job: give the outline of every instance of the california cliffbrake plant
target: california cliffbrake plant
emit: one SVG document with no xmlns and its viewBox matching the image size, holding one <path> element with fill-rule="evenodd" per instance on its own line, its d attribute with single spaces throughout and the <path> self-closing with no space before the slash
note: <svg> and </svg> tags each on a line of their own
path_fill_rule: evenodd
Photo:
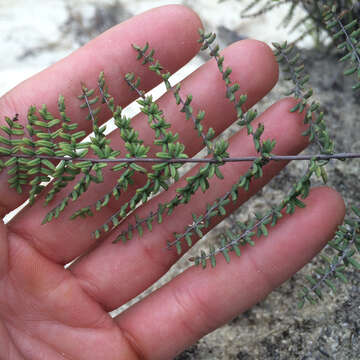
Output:
<svg viewBox="0 0 360 360">
<path fill-rule="evenodd" d="M 27 123 L 25 127 L 18 123 L 18 116 L 6 117 L 6 125 L 0 126 L 4 133 L 0 138 L 1 170 L 7 171 L 9 178 L 9 186 L 19 192 L 28 191 L 31 205 L 41 192 L 46 192 L 45 203 L 52 206 L 42 222 L 47 223 L 59 217 L 68 204 L 77 200 L 91 187 L 103 181 L 103 168 L 110 168 L 119 175 L 115 185 L 100 199 L 74 212 L 70 219 L 91 216 L 108 205 L 111 198 L 119 199 L 121 193 L 125 192 L 136 174 L 141 174 L 145 180 L 130 200 L 120 204 L 118 209 L 99 229 L 94 229 L 93 236 L 97 239 L 108 232 L 113 231 L 141 205 L 179 179 L 179 169 L 185 162 L 203 162 L 195 175 L 186 178 L 186 185 L 177 189 L 176 194 L 170 201 L 160 204 L 144 218 L 136 217 L 126 230 L 119 233 L 114 242 L 130 240 L 135 232 L 151 231 L 153 222 L 161 223 L 164 216 L 169 216 L 177 206 L 187 203 L 200 188 L 205 193 L 209 188 L 209 179 L 215 175 L 222 180 L 221 166 L 230 161 L 251 161 L 251 167 L 223 195 L 207 206 L 204 214 L 193 214 L 193 222 L 184 229 L 180 229 L 167 244 L 169 248 L 174 246 L 179 254 L 192 245 L 195 236 L 202 237 L 204 229 L 208 228 L 213 217 L 226 215 L 225 205 L 237 199 L 239 189 L 249 190 L 252 179 L 261 177 L 265 166 L 271 161 L 291 160 L 308 160 L 307 170 L 293 186 L 287 196 L 276 206 L 264 214 L 255 214 L 254 218 L 244 223 L 237 222 L 234 229 L 225 231 L 220 237 L 220 246 L 201 251 L 199 255 L 189 259 L 204 268 L 209 264 L 216 267 L 216 255 L 221 253 L 229 263 L 232 252 L 239 257 L 244 244 L 255 245 L 255 237 L 267 236 L 269 226 L 275 226 L 283 211 L 290 214 L 295 212 L 297 207 L 305 207 L 303 199 L 307 197 L 314 174 L 326 183 L 327 176 L 325 167 L 329 160 L 360 156 L 356 154 L 335 154 L 333 143 L 328 134 L 320 104 L 312 100 L 312 91 L 307 85 L 309 78 L 305 74 L 303 65 L 293 46 L 286 44 L 274 44 L 276 56 L 293 87 L 289 94 L 297 98 L 299 102 L 291 111 L 301 113 L 308 128 L 303 134 L 317 145 L 319 153 L 309 156 L 277 156 L 272 153 L 276 146 L 275 140 L 261 138 L 265 125 L 259 124 L 255 129 L 252 124 L 257 115 L 253 109 L 244 114 L 242 108 L 247 99 L 246 94 L 239 94 L 240 86 L 231 80 L 231 69 L 223 67 L 224 58 L 220 55 L 218 46 L 214 44 L 215 34 L 200 32 L 201 49 L 208 52 L 215 60 L 224 80 L 225 96 L 236 109 L 238 126 L 247 128 L 248 135 L 252 137 L 257 156 L 249 158 L 230 158 L 227 152 L 228 144 L 225 140 L 214 140 L 215 130 L 203 131 L 202 121 L 206 115 L 202 109 L 195 115 L 191 106 L 192 96 L 180 97 L 180 84 L 173 87 L 169 82 L 170 75 L 155 58 L 155 52 L 147 43 L 143 46 L 134 45 L 138 60 L 161 78 L 187 120 L 191 122 L 201 141 L 207 150 L 207 159 L 189 159 L 177 133 L 173 134 L 159 106 L 141 90 L 141 81 L 135 74 L 129 73 L 124 77 L 130 89 L 138 94 L 141 111 L 148 117 L 148 123 L 154 134 L 154 144 L 159 150 L 154 158 L 148 157 L 149 147 L 145 146 L 139 133 L 132 128 L 131 119 L 123 115 L 122 109 L 108 92 L 104 72 L 99 75 L 97 89 L 89 89 L 83 83 L 79 97 L 81 105 L 92 124 L 93 134 L 88 142 L 80 141 L 86 134 L 77 130 L 77 126 L 66 114 L 66 100 L 60 95 L 58 102 L 58 115 L 51 114 L 44 104 L 39 110 L 32 106 L 28 110 Z M 347 281 L 343 271 L 348 265 L 360 269 L 355 254 L 360 251 L 359 221 L 360 209 L 354 208 L 355 217 L 345 221 L 329 244 L 337 253 L 331 258 L 324 256 L 325 266 L 317 269 L 317 275 L 308 278 L 310 285 L 302 288 L 300 295 L 300 306 L 306 301 L 313 302 L 322 297 L 323 284 L 335 291 L 334 277 Z M 358 53 L 359 24 L 357 20 L 343 21 L 344 12 L 339 13 L 337 7 L 322 7 L 321 15 L 327 30 L 345 53 L 341 60 L 351 64 L 344 74 L 360 76 L 360 63 Z M 106 125 L 99 126 L 97 116 L 104 107 L 110 110 L 120 137 L 124 141 L 127 153 L 123 154 L 111 147 L 110 139 L 105 135 Z M 75 180 L 75 184 L 58 203 L 53 204 L 55 195 Z M 151 170 L 144 167 L 144 163 L 152 163 Z M 360 88 L 358 80 L 353 91 Z"/>
</svg>

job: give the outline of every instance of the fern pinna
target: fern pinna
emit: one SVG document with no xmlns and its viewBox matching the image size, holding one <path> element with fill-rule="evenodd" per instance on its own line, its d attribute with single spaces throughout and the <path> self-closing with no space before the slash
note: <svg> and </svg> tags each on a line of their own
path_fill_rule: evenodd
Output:
<svg viewBox="0 0 360 360">
<path fill-rule="evenodd" d="M 155 58 L 155 51 L 146 44 L 142 47 L 134 45 L 138 60 L 161 78 L 185 118 L 192 126 L 207 151 L 207 158 L 189 158 L 178 134 L 171 131 L 171 124 L 165 119 L 164 112 L 154 100 L 141 89 L 141 81 L 135 74 L 129 73 L 124 77 L 131 90 L 137 93 L 141 110 L 147 117 L 157 151 L 154 157 L 148 157 L 149 146 L 145 146 L 140 133 L 132 127 L 132 119 L 123 115 L 122 107 L 115 105 L 115 99 L 109 94 L 103 71 L 99 76 L 97 89 L 89 89 L 83 83 L 79 99 L 93 130 L 92 136 L 84 142 L 85 131 L 77 131 L 77 124 L 72 122 L 66 114 L 65 99 L 60 95 L 58 102 L 58 115 L 51 114 L 44 104 L 40 109 L 30 106 L 25 127 L 19 124 L 17 114 L 12 118 L 6 117 L 6 125 L 0 126 L 4 134 L 0 136 L 1 170 L 7 170 L 9 186 L 19 192 L 28 191 L 31 205 L 41 192 L 45 192 L 45 204 L 53 206 L 42 221 L 46 223 L 58 218 L 70 202 L 75 202 L 91 187 L 104 181 L 103 169 L 107 168 L 119 175 L 114 184 L 105 195 L 94 202 L 75 211 L 70 218 L 93 216 L 98 211 L 107 206 L 112 199 L 118 200 L 138 175 L 144 178 L 133 197 L 119 204 L 117 209 L 92 235 L 97 239 L 115 229 L 127 219 L 128 227 L 119 232 L 114 242 L 130 240 L 136 231 L 141 236 L 145 230 L 151 231 L 153 222 L 161 223 L 164 216 L 170 216 L 177 206 L 187 203 L 198 190 L 205 192 L 210 188 L 209 179 L 214 176 L 223 179 L 221 168 L 226 162 L 251 161 L 248 171 L 244 174 L 214 202 L 206 205 L 203 214 L 192 214 L 193 222 L 184 229 L 179 229 L 167 243 L 168 248 L 175 247 L 179 255 L 187 247 L 191 247 L 196 237 L 202 237 L 204 232 L 210 226 L 212 217 L 226 215 L 226 205 L 237 200 L 239 189 L 249 190 L 253 179 L 262 177 L 264 167 L 271 161 L 296 159 L 308 161 L 308 166 L 302 177 L 294 184 L 286 197 L 275 207 L 263 214 L 256 213 L 253 218 L 243 223 L 239 222 L 221 234 L 219 247 L 210 246 L 208 251 L 202 250 L 199 255 L 188 259 L 204 268 L 209 264 L 216 267 L 216 255 L 222 254 L 228 263 L 232 253 L 240 257 L 244 244 L 255 245 L 256 237 L 267 236 L 269 226 L 275 226 L 285 212 L 291 214 L 299 207 L 305 207 L 303 199 L 307 197 L 314 174 L 326 183 L 327 177 L 325 166 L 331 159 L 341 159 L 357 155 L 334 154 L 334 145 L 327 132 L 320 104 L 312 99 L 312 89 L 306 86 L 309 79 L 304 73 L 304 66 L 293 45 L 274 43 L 274 52 L 292 86 L 288 94 L 298 99 L 297 104 L 291 111 L 303 114 L 304 123 L 309 125 L 303 135 L 316 144 L 319 150 L 318 154 L 307 156 L 284 156 L 272 154 L 277 145 L 273 139 L 263 139 L 264 125 L 253 126 L 257 113 L 252 110 L 242 112 L 247 99 L 246 94 L 239 93 L 240 85 L 231 81 L 231 69 L 223 67 L 224 59 L 220 54 L 218 45 L 214 44 L 215 34 L 207 34 L 200 30 L 201 50 L 207 51 L 215 61 L 224 81 L 225 96 L 233 105 L 236 111 L 238 125 L 245 128 L 252 139 L 257 156 L 230 158 L 228 152 L 228 141 L 214 139 L 215 132 L 211 127 L 205 133 L 202 122 L 206 114 L 203 110 L 193 113 L 191 94 L 184 97 L 180 95 L 181 84 L 171 86 L 170 75 Z M 306 301 L 313 302 L 322 297 L 321 287 L 325 285 L 334 290 L 333 276 L 346 281 L 343 271 L 348 264 L 360 269 L 354 255 L 360 250 L 359 222 L 360 210 L 354 207 L 355 218 L 347 220 L 339 229 L 333 241 L 329 245 L 337 252 L 333 258 L 323 257 L 325 264 L 314 277 L 307 277 L 311 287 L 303 287 L 300 294 L 300 306 Z M 359 26 L 357 21 L 345 23 L 333 7 L 323 7 L 323 21 L 335 41 L 344 38 L 338 47 L 347 51 L 341 61 L 350 61 L 352 65 L 345 71 L 346 75 L 359 74 L 358 42 Z M 145 217 L 129 217 L 139 206 L 180 179 L 179 168 L 186 162 L 202 163 L 196 173 L 187 177 L 185 186 L 177 188 L 175 196 L 167 202 L 160 203 Z M 98 126 L 98 114 L 105 107 L 113 116 L 116 129 L 124 142 L 126 150 L 125 154 L 111 147 L 110 139 L 105 135 L 106 125 Z M 67 195 L 56 203 L 55 195 L 64 188 L 69 188 Z M 353 90 L 360 88 L 357 82 Z"/>
</svg>

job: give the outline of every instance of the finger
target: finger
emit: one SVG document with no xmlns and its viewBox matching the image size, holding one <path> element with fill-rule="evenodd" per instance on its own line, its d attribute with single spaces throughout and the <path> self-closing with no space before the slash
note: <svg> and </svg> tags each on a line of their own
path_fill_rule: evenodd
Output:
<svg viewBox="0 0 360 360">
<path fill-rule="evenodd" d="M 240 313 L 245 311 L 268 295 L 273 290 L 311 260 L 332 237 L 337 227 L 342 221 L 345 211 L 344 204 L 339 194 L 328 188 L 313 189 L 307 201 L 307 209 L 298 209 L 294 215 L 286 215 L 270 232 L 267 238 L 259 239 L 254 247 L 246 247 L 241 257 L 234 256 L 228 265 L 223 258 L 218 257 L 219 264 L 213 269 L 190 268 L 162 288 L 124 312 L 116 320 L 119 326 L 144 358 L 159 359 L 170 359 L 208 333 L 227 322 Z"/>
<path fill-rule="evenodd" d="M 75 263 L 71 269 L 82 285 L 85 290 L 108 310 L 116 308 L 143 291 L 165 273 L 179 258 L 176 251 L 163 251 L 166 247 L 166 241 L 174 239 L 173 232 L 182 233 L 188 224 L 192 223 L 192 213 L 199 215 L 206 211 L 206 204 L 210 204 L 231 189 L 232 185 L 246 172 L 251 164 L 247 163 L 235 164 L 228 163 L 220 168 L 225 178 L 221 181 L 214 176 L 210 181 L 210 189 L 203 194 L 200 190 L 192 197 L 190 202 L 177 207 L 171 215 L 165 217 L 162 224 L 157 224 L 154 220 L 152 232 L 146 231 L 142 238 L 135 232 L 133 239 L 125 244 L 114 245 L 112 242 L 117 234 L 111 236 L 95 250 Z M 286 99 L 269 108 L 258 120 L 265 125 L 263 139 L 277 139 L 276 154 L 296 154 L 306 146 L 306 139 L 300 135 L 306 129 L 302 123 L 300 114 L 289 113 L 289 109 L 294 105 L 294 101 Z M 282 162 L 272 162 L 264 167 L 264 176 L 252 182 L 248 192 L 239 189 L 237 203 L 231 202 L 226 209 L 228 215 L 255 193 L 286 165 Z M 229 152 L 230 156 L 253 156 L 255 151 L 251 138 L 243 131 L 233 136 L 230 141 Z M 134 213 L 141 219 L 146 218 L 151 211 L 156 212 L 158 203 L 165 203 L 172 199 L 175 192 L 174 188 L 157 196 Z M 207 231 L 221 221 L 221 217 L 213 217 L 209 228 L 202 230 Z M 278 137 L 282 133 L 286 132 L 287 136 Z M 134 223 L 134 215 L 128 220 Z M 185 178 L 180 185 L 185 185 Z M 124 226 L 121 230 L 128 228 Z"/>
<path fill-rule="evenodd" d="M 171 5 L 154 9 L 137 16 L 109 30 L 69 56 L 45 70 L 25 81 L 0 98 L 0 118 L 3 122 L 5 116 L 12 117 L 19 113 L 19 122 L 25 125 L 27 112 L 30 105 L 40 106 L 46 104 L 49 111 L 55 115 L 58 113 L 57 102 L 60 93 L 65 97 L 67 114 L 73 121 L 78 123 L 78 129 L 90 132 L 91 124 L 86 118 L 87 113 L 80 109 L 77 96 L 81 94 L 81 83 L 85 81 L 87 88 L 96 88 L 99 72 L 104 71 L 108 80 L 109 91 L 120 105 L 124 106 L 134 100 L 136 94 L 130 91 L 123 77 L 126 73 L 132 71 L 142 77 L 142 85 L 145 90 L 149 90 L 161 80 L 153 73 L 149 72 L 138 62 L 132 44 L 145 44 L 148 40 L 153 47 L 157 49 L 157 56 L 166 68 L 173 72 L 188 62 L 199 50 L 198 37 L 198 29 L 203 26 L 197 15 L 187 7 L 176 5 Z M 26 200 L 26 196 L 17 194 L 8 188 L 6 172 L 0 175 L 0 190 L 2 194 L 1 206 L 3 214 L 16 207 Z M 98 115 L 101 122 L 109 118 L 109 112 L 105 111 Z"/>
<path fill-rule="evenodd" d="M 103 224 L 118 208 L 122 204 L 132 197 L 137 187 L 144 182 L 144 178 L 135 178 L 134 187 L 130 186 L 119 200 L 111 202 L 108 207 L 104 208 L 93 217 L 84 220 L 79 218 L 71 224 L 67 220 L 73 212 L 95 202 L 115 186 L 118 173 L 112 174 L 110 170 L 105 173 L 105 182 L 97 186 L 93 185 L 90 191 L 77 201 L 70 204 L 62 214 L 63 221 L 54 221 L 38 229 L 38 225 L 52 206 L 44 208 L 41 200 L 31 208 L 22 213 L 14 222 L 10 224 L 12 231 L 19 232 L 35 245 L 38 250 L 56 262 L 65 263 L 80 255 L 90 247 L 96 240 L 90 234 Z M 251 106 L 267 93 L 274 85 L 277 79 L 277 66 L 271 51 L 265 44 L 257 41 L 243 41 L 230 47 L 224 51 L 224 56 L 229 59 L 227 64 L 233 68 L 233 79 L 242 85 L 241 92 L 248 94 L 248 99 L 247 107 Z M 218 134 L 229 126 L 236 117 L 233 105 L 225 98 L 224 83 L 214 61 L 210 61 L 183 82 L 183 94 L 193 93 L 194 112 L 201 108 L 205 109 L 208 115 L 204 121 L 204 132 L 211 126 Z M 160 108 L 164 110 L 165 117 L 172 120 L 171 132 L 179 132 L 179 139 L 185 143 L 187 152 L 191 157 L 203 147 L 202 142 L 192 124 L 186 121 L 183 114 L 174 102 L 173 96 L 170 92 L 159 101 Z M 148 127 L 147 119 L 139 115 L 134 121 L 134 126 L 144 140 L 145 145 L 151 145 L 154 139 L 154 133 Z M 111 138 L 119 148 L 118 131 Z M 66 189 L 56 197 L 60 199 L 67 194 L 70 190 Z M 152 153 L 159 151 L 153 144 Z M 76 232 L 72 231 L 75 226 Z"/>
</svg>

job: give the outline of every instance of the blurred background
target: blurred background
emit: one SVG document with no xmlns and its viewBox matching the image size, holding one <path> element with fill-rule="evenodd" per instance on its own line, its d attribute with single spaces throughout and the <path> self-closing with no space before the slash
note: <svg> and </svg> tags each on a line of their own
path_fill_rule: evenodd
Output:
<svg viewBox="0 0 360 360">
<path fill-rule="evenodd" d="M 286 34 L 282 27 L 278 26 L 287 9 L 283 7 L 271 14 L 266 14 L 253 19 L 240 19 L 240 13 L 249 1 L 228 0 L 222 3 L 217 0 L 199 0 L 195 1 L 185 0 L 170 1 L 158 0 L 134 0 L 130 1 L 120 0 L 76 0 L 0 0 L 0 43 L 1 47 L 0 68 L 0 95 L 24 79 L 57 61 L 109 28 L 130 17 L 152 8 L 167 4 L 184 4 L 193 8 L 201 17 L 207 30 L 216 31 L 223 45 L 234 41 L 243 36 L 256 38 L 268 42 L 285 40 Z"/>
</svg>

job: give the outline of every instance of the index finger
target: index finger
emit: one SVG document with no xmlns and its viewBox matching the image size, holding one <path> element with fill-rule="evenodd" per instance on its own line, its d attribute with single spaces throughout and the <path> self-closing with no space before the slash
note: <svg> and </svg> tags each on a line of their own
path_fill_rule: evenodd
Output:
<svg viewBox="0 0 360 360">
<path fill-rule="evenodd" d="M 105 71 L 109 91 L 114 97 L 117 104 L 125 106 L 136 98 L 136 92 L 129 92 L 127 83 L 123 80 L 126 73 L 133 72 L 141 77 L 143 90 L 149 90 L 159 83 L 160 79 L 156 74 L 147 71 L 136 59 L 136 55 L 131 45 L 150 42 L 152 47 L 157 49 L 157 57 L 167 70 L 174 72 L 188 62 L 199 51 L 198 36 L 198 28 L 203 27 L 199 18 L 191 9 L 176 4 L 153 9 L 130 19 L 118 25 L 107 31 L 67 57 L 52 66 L 23 82 L 0 98 L 0 123 L 4 121 L 5 116 L 12 117 L 19 113 L 19 122 L 25 125 L 27 111 L 30 105 L 40 106 L 46 104 L 49 112 L 57 115 L 57 101 L 60 93 L 66 98 L 66 115 L 78 124 L 78 130 L 84 130 L 88 133 L 91 129 L 91 124 L 86 118 L 86 114 L 80 109 L 77 97 L 81 88 L 81 83 L 85 81 L 87 88 L 95 88 L 100 71 Z M 17 195 L 13 190 L 9 191 L 7 181 L 7 174 L 0 174 L 0 191 L 2 195 L 0 206 L 0 212 L 5 213 L 16 207 L 26 200 L 26 195 Z M 103 122 L 109 118 L 110 113 L 105 111 L 99 114 L 99 121 Z"/>
</svg>

